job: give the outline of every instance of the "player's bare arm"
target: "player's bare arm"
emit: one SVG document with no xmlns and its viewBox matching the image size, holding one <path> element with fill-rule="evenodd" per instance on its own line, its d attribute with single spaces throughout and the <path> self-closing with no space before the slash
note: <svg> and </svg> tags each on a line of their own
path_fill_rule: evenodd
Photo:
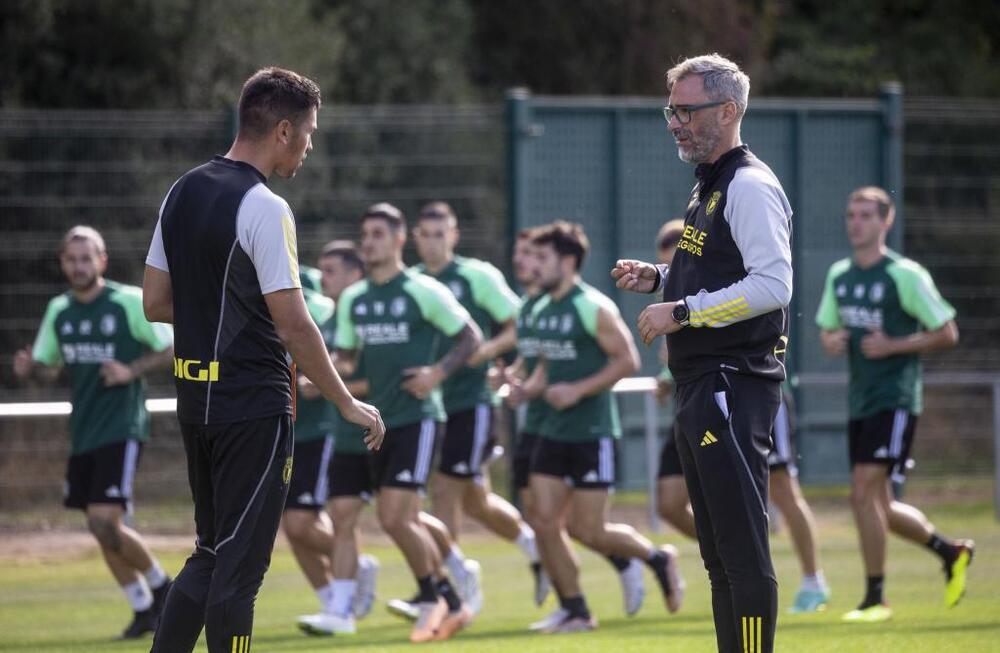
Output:
<svg viewBox="0 0 1000 653">
<path fill-rule="evenodd" d="M 36 381 L 47 384 L 55 381 L 58 377 L 62 367 L 50 367 L 33 360 L 32 356 L 31 347 L 25 347 L 17 352 L 14 357 L 13 364 L 13 371 L 20 382 Z"/>
<path fill-rule="evenodd" d="M 607 364 L 596 373 L 572 383 L 559 383 L 549 386 L 545 393 L 545 400 L 557 410 L 564 410 L 574 405 L 584 398 L 598 394 L 609 389 L 619 380 L 637 372 L 640 366 L 640 359 L 631 335 L 620 316 L 602 308 L 598 311 L 597 330 L 597 342 L 608 358 Z"/>
<path fill-rule="evenodd" d="M 821 330 L 820 335 L 821 343 L 827 355 L 834 357 L 843 356 L 846 352 L 849 339 L 849 332 L 845 329 L 837 329 L 835 330 Z"/>
<path fill-rule="evenodd" d="M 959 334 L 957 325 L 954 320 L 950 320 L 938 329 L 916 333 L 901 337 L 890 337 L 880 330 L 871 330 L 861 341 L 861 349 L 866 358 L 873 359 L 880 359 L 895 355 L 912 354 L 922 354 L 954 347 L 959 342 Z"/>
<path fill-rule="evenodd" d="M 374 407 L 359 401 L 351 395 L 337 371 L 331 363 L 328 351 L 318 328 L 310 316 L 300 289 L 292 288 L 273 292 L 264 296 L 268 309 L 274 320 L 277 333 L 301 371 L 320 389 L 323 396 L 334 404 L 345 419 L 369 430 L 364 442 L 371 449 L 378 449 L 381 445 L 385 430 L 380 414 Z"/>
<path fill-rule="evenodd" d="M 173 310 L 173 297 L 172 286 L 169 272 L 146 265 L 143 282 L 143 305 L 146 318 L 151 322 L 158 322 L 172 324 L 174 319 Z"/>
<path fill-rule="evenodd" d="M 402 389 L 420 399 L 426 398 L 439 384 L 456 370 L 467 364 L 468 360 L 480 345 L 482 341 L 482 332 L 472 320 L 468 320 L 463 328 L 454 338 L 454 345 L 435 365 L 407 368 L 404 372 L 405 381 L 402 385 Z"/>
<path fill-rule="evenodd" d="M 106 387 L 128 384 L 150 372 L 160 369 L 165 369 L 171 366 L 174 352 L 172 347 L 168 347 L 164 350 L 159 352 L 151 352 L 127 364 L 116 360 L 105 361 L 102 365 L 101 375 Z"/>
<path fill-rule="evenodd" d="M 514 319 L 510 319 L 502 324 L 497 334 L 488 340 L 484 341 L 470 357 L 467 362 L 468 366 L 475 367 L 515 349 L 517 345 L 516 323 Z"/>
</svg>

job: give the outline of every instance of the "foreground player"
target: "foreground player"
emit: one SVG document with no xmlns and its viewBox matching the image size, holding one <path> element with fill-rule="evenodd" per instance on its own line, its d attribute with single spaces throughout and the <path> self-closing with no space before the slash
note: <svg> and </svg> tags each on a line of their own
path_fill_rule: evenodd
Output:
<svg viewBox="0 0 1000 653">
<path fill-rule="evenodd" d="M 244 85 L 239 102 L 239 131 L 228 153 L 186 173 L 170 189 L 162 205 L 147 259 L 143 298 L 147 319 L 175 325 L 176 341 L 177 411 L 187 456 L 189 481 L 195 505 L 196 546 L 170 591 L 153 644 L 154 653 L 191 652 L 204 625 L 209 653 L 251 651 L 254 603 L 269 562 L 292 471 L 292 409 L 288 355 L 347 419 L 369 430 L 367 445 L 377 449 L 385 432 L 377 410 L 353 398 L 332 366 L 322 337 L 307 310 L 300 287 L 295 229 L 289 205 L 265 186 L 271 174 L 292 178 L 310 149 L 320 103 L 320 89 L 309 79 L 276 67 L 256 72 Z"/>
<path fill-rule="evenodd" d="M 364 355 L 363 373 L 370 387 L 370 399 L 381 411 L 388 428 L 383 449 L 373 456 L 373 482 L 378 492 L 377 511 L 379 522 L 402 552 L 418 583 L 418 615 L 410 637 L 414 643 L 448 638 L 469 623 L 472 611 L 462 604 L 448 578 L 443 574 L 440 554 L 420 515 L 421 494 L 427 483 L 437 439 L 445 419 L 439 384 L 464 365 L 481 342 L 481 333 L 473 320 L 443 285 L 426 276 L 404 268 L 401 254 L 406 240 L 405 218 L 395 206 L 380 203 L 369 208 L 361 220 L 361 247 L 368 278 L 347 288 L 341 295 L 335 341 L 338 363 L 346 371 L 356 366 L 359 355 Z M 451 338 L 454 345 L 437 361 L 437 343 L 442 337 Z"/>
<path fill-rule="evenodd" d="M 323 611 L 298 618 L 298 626 L 307 633 L 321 635 L 352 634 L 356 632 L 355 620 L 367 615 L 373 605 L 378 563 L 371 555 L 359 556 L 358 518 L 372 491 L 367 457 L 361 429 L 345 421 L 304 375 L 299 375 L 299 390 L 295 428 L 295 460 L 282 525 L 296 560 L 319 597 Z M 334 303 L 345 288 L 363 278 L 364 266 L 357 251 L 350 241 L 333 241 L 322 248 L 318 270 L 322 293 L 303 288 L 306 303 L 328 346 L 332 351 L 335 326 Z M 345 378 L 349 390 L 356 396 L 367 394 L 357 383 Z M 329 514 L 323 509 L 328 501 Z"/>
<path fill-rule="evenodd" d="M 791 396 L 784 390 L 772 432 L 773 445 L 768 457 L 770 499 L 778 508 L 788 527 L 802 572 L 800 587 L 789 611 L 794 614 L 824 610 L 831 596 L 820 566 L 815 519 L 798 483 L 793 442 L 793 411 L 790 406 Z M 659 516 L 692 539 L 697 539 L 693 514 L 677 448 L 675 437 L 671 433 L 661 451 L 657 488 Z M 670 265 L 684 230 L 683 220 L 675 220 L 665 224 L 658 235 L 658 259 L 660 264 Z M 659 391 L 664 395 L 672 392 L 672 378 L 666 366 L 659 379 Z M 667 357 L 666 343 L 661 347 L 661 357 Z"/>
<path fill-rule="evenodd" d="M 500 272 L 487 262 L 454 254 L 459 237 L 456 215 L 445 202 L 432 202 L 421 209 L 414 232 L 416 247 L 423 263 L 414 269 L 434 278 L 446 286 L 474 319 L 484 335 L 484 341 L 469 359 L 466 365 L 441 384 L 447 421 L 433 493 L 434 514 L 446 524 L 454 538 L 458 540 L 461 513 L 465 512 L 497 535 L 518 545 L 528 559 L 535 579 L 535 602 L 540 605 L 548 593 L 548 583 L 540 567 L 534 532 L 514 506 L 492 491 L 486 464 L 493 448 L 491 399 L 486 377 L 489 362 L 516 348 L 516 324 L 519 302 Z M 464 573 L 463 562 L 450 557 L 452 575 Z"/>
<path fill-rule="evenodd" d="M 534 331 L 533 311 L 536 304 L 545 297 L 537 280 L 537 263 L 533 241 L 537 229 L 527 228 L 518 232 L 512 259 L 515 278 L 524 291 L 521 301 L 521 308 L 517 322 L 518 358 L 512 365 L 501 370 L 496 381 L 498 390 L 500 384 L 506 383 L 509 389 L 508 404 L 515 408 L 524 403 L 523 381 L 533 372 L 538 360 L 538 339 Z M 513 484 L 518 494 L 525 517 L 529 524 L 537 523 L 534 497 L 529 482 L 531 459 L 539 438 L 540 429 L 549 408 L 545 400 L 539 397 L 526 402 L 524 419 L 514 450 L 512 465 Z M 619 575 L 622 587 L 624 608 L 627 615 L 632 616 L 641 608 L 645 593 L 641 561 L 611 554 L 606 557 Z M 544 619 L 532 625 L 532 629 L 542 630 L 554 624 L 552 619 Z M 536 602 L 539 606 L 545 597 L 536 595 Z"/>
<path fill-rule="evenodd" d="M 954 607 L 965 593 L 967 568 L 973 559 L 974 543 L 970 540 L 953 540 L 939 536 L 925 515 L 913 506 L 892 499 L 890 480 L 904 476 L 918 416 L 922 409 L 921 354 L 954 346 L 959 341 L 954 309 L 941 296 L 927 271 L 921 265 L 886 248 L 885 239 L 894 221 L 894 203 L 882 188 L 864 187 L 853 191 L 847 200 L 846 227 L 853 254 L 830 267 L 816 319 L 824 349 L 832 356 L 848 355 L 849 374 L 849 452 L 852 476 L 851 500 L 867 577 L 867 590 L 858 608 L 843 615 L 848 622 L 880 622 L 892 617 L 883 593 L 888 531 L 928 548 L 941 558 L 946 578 L 944 605 Z"/>
<path fill-rule="evenodd" d="M 645 560 L 655 574 L 671 613 L 681 606 L 683 586 L 676 567 L 677 550 L 668 545 L 659 550 L 629 525 L 608 523 L 609 490 L 615 483 L 615 441 L 621 434 L 617 405 L 610 388 L 619 380 L 639 370 L 639 360 L 632 337 L 611 300 L 581 281 L 579 271 L 590 245 L 580 226 L 560 221 L 537 231 L 534 241 L 539 286 L 547 293 L 532 312 L 540 359 L 524 390 L 528 397 L 542 396 L 549 405 L 532 459 L 530 482 L 534 500 L 538 539 L 544 563 L 559 596 L 562 615 L 543 632 L 561 633 L 595 629 L 597 623 L 586 603 L 579 582 L 580 567 L 569 544 L 568 535 L 600 553 Z"/>
<path fill-rule="evenodd" d="M 55 380 L 54 368 L 66 366 L 72 383 L 71 450 L 64 489 L 64 506 L 85 511 L 88 528 L 97 541 L 106 563 L 123 591 L 135 615 L 121 635 L 122 639 L 134 639 L 154 630 L 171 582 L 139 534 L 124 522 L 125 515 L 131 512 L 133 481 L 142 446 L 149 436 L 149 417 L 145 406 L 146 390 L 143 375 L 153 370 L 168 367 L 173 354 L 171 330 L 166 325 L 149 323 L 143 315 L 141 290 L 104 279 L 108 258 L 103 237 L 91 227 L 77 226 L 66 232 L 59 254 L 61 268 L 71 289 L 50 301 L 33 347 L 16 353 L 13 372 L 22 382 L 34 377 L 46 381 Z"/>
<path fill-rule="evenodd" d="M 685 217 L 685 229 L 672 265 L 668 268 L 633 260 L 620 260 L 612 271 L 619 288 L 649 293 L 662 289 L 663 302 L 650 305 L 639 315 L 638 328 L 645 344 L 667 334 L 669 365 L 676 382 L 677 422 L 676 438 L 694 514 L 700 548 L 711 583 L 718 650 L 725 652 L 771 653 L 774 647 L 777 611 L 777 584 L 770 552 L 767 509 L 768 473 L 766 456 L 780 400 L 787 336 L 787 308 L 792 294 L 791 208 L 776 176 L 741 143 L 740 126 L 748 104 L 749 80 L 736 64 L 714 53 L 684 60 L 667 73 L 668 106 L 663 111 L 681 159 L 696 165 L 696 182 Z"/>
</svg>

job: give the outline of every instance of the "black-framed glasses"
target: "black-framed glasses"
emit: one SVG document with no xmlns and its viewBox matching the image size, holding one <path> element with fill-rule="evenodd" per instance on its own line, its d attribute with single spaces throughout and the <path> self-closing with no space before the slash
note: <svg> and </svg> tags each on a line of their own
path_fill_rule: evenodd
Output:
<svg viewBox="0 0 1000 653">
<path fill-rule="evenodd" d="M 664 119 L 669 123 L 672 118 L 676 117 L 681 124 L 686 124 L 691 121 L 694 112 L 701 109 L 714 107 L 726 104 L 729 100 L 715 101 L 687 105 L 667 106 L 663 108 Z"/>
</svg>

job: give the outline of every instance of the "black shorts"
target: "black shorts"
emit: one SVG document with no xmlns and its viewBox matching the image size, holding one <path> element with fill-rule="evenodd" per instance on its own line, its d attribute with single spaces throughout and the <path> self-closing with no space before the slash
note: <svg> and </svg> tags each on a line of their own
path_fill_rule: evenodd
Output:
<svg viewBox="0 0 1000 653">
<path fill-rule="evenodd" d="M 567 484 L 579 489 L 607 489 L 613 487 L 615 482 L 616 443 L 613 437 L 606 437 L 586 442 L 560 442 L 541 437 L 538 442 L 532 458 L 531 473 L 562 478 Z"/>
<path fill-rule="evenodd" d="M 906 478 L 906 463 L 910 456 L 917 421 L 917 417 L 904 409 L 898 409 L 879 412 L 864 418 L 849 421 L 848 429 L 849 439 L 849 457 L 851 466 L 858 464 L 885 464 L 892 479 L 900 482 Z"/>
<path fill-rule="evenodd" d="M 478 404 L 475 408 L 457 412 L 449 415 L 441 447 L 441 455 L 438 469 L 442 473 L 453 477 L 466 479 L 481 476 L 482 467 L 494 445 L 492 434 L 492 407 L 488 404 Z"/>
<path fill-rule="evenodd" d="M 531 464 L 533 453 L 537 445 L 541 438 L 538 435 L 529 433 L 522 433 L 519 437 L 512 461 L 512 476 L 515 489 L 520 490 L 525 489 L 529 487 L 529 478 L 531 470 Z"/>
<path fill-rule="evenodd" d="M 436 443 L 444 429 L 444 424 L 430 419 L 425 419 L 420 422 L 387 430 L 381 448 L 373 453 L 370 458 L 372 481 L 376 490 L 381 487 L 392 487 L 417 490 L 423 490 L 427 483 L 435 451 Z"/>
<path fill-rule="evenodd" d="M 772 430 L 772 437 L 773 445 L 767 459 L 769 470 L 786 469 L 790 476 L 798 477 L 798 470 L 795 462 L 796 456 L 793 442 L 794 434 L 794 405 L 790 396 L 782 391 L 782 397 Z"/>
<path fill-rule="evenodd" d="M 679 453 L 678 453 L 676 440 L 677 434 L 675 425 L 673 431 L 664 443 L 661 450 L 658 474 L 658 478 L 666 478 L 672 476 L 683 476 Z"/>
<path fill-rule="evenodd" d="M 293 458 L 294 462 L 292 476 L 284 509 L 300 509 L 317 511 L 322 509 L 329 495 L 330 479 L 330 464 L 333 451 L 334 439 L 331 435 L 322 439 L 305 442 L 295 442 Z"/>
<path fill-rule="evenodd" d="M 357 497 L 370 502 L 374 492 L 374 487 L 369 454 L 344 454 L 334 452 L 330 467 L 330 475 L 329 498 Z"/>
<path fill-rule="evenodd" d="M 143 444 L 137 440 L 128 440 L 107 445 L 84 453 L 71 456 L 68 461 L 64 487 L 64 507 L 85 510 L 89 504 L 118 504 L 130 512 L 133 489 L 134 476 Z"/>
</svg>

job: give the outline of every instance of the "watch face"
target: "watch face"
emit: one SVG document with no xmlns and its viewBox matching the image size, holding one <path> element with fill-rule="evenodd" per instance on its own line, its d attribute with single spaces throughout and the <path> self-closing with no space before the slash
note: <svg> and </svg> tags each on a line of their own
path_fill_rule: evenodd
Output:
<svg viewBox="0 0 1000 653">
<path fill-rule="evenodd" d="M 689 312 L 687 306 L 682 304 L 679 304 L 674 307 L 672 311 L 672 316 L 675 321 L 679 323 L 683 323 L 687 321 L 689 317 Z"/>
</svg>

